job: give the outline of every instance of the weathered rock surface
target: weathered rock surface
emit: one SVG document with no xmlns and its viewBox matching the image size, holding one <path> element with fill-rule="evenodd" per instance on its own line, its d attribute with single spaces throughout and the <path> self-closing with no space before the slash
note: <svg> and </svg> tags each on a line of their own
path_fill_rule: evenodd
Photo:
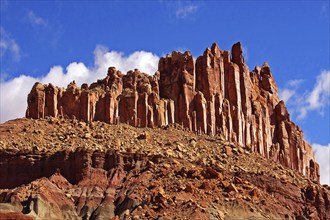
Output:
<svg viewBox="0 0 330 220">
<path fill-rule="evenodd" d="M 45 119 L 34 120 L 26 119 L 16 119 L 0 125 L 0 219 L 79 219 L 234 219 L 330 219 L 330 187 L 322 186 L 297 172 L 283 166 L 258 154 L 253 153 L 251 149 L 241 147 L 219 135 L 213 136 L 189 132 L 182 126 L 175 124 L 158 128 L 137 128 L 123 123 L 115 125 L 98 121 L 87 123 L 75 119 L 69 120 L 52 117 Z M 282 117 L 287 114 L 283 110 Z"/>
<path fill-rule="evenodd" d="M 130 71 L 125 75 L 113 67 L 109 68 L 107 77 L 90 85 L 85 84 L 80 87 L 73 82 L 68 85 L 67 89 L 57 88 L 50 84 L 46 86 L 36 82 L 28 96 L 28 108 L 25 117 L 37 119 L 49 116 L 75 118 L 86 122 L 97 121 L 103 121 L 111 124 L 126 123 L 136 127 L 151 127 L 164 126 L 174 123 L 180 124 L 191 131 L 213 135 L 221 134 L 226 140 L 233 142 L 242 147 L 251 149 L 265 157 L 278 162 L 287 167 L 296 170 L 314 180 L 319 181 L 319 167 L 314 158 L 312 148 L 304 139 L 302 130 L 292 122 L 284 104 L 278 97 L 278 90 L 269 65 L 265 63 L 262 67 L 256 67 L 251 72 L 245 63 L 240 42 L 232 46 L 231 52 L 221 50 L 216 43 L 205 50 L 204 54 L 196 59 L 196 64 L 190 52 L 173 52 L 160 60 L 157 72 L 152 76 L 148 75 L 137 70 Z"/>
</svg>

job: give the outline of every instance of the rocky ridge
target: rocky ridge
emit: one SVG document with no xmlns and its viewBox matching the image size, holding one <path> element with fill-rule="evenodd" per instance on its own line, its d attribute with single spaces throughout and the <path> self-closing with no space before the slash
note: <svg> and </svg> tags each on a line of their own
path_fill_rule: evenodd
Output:
<svg viewBox="0 0 330 220">
<path fill-rule="evenodd" d="M 19 119 L 0 124 L 0 219 L 175 219 L 322 219 L 330 219 L 330 189 L 327 185 L 322 186 L 296 171 L 286 168 L 278 163 L 253 152 L 250 148 L 244 148 L 226 140 L 220 135 L 211 136 L 204 134 L 191 133 L 183 126 L 174 124 L 160 128 L 137 128 L 126 124 L 112 125 L 102 122 L 83 122 L 76 119 L 69 120 L 60 118 L 49 117 L 37 120 Z"/>
<path fill-rule="evenodd" d="M 174 52 L 160 59 L 157 72 L 152 76 L 148 75 L 137 70 L 130 71 L 125 75 L 113 67 L 109 67 L 107 77 L 90 85 L 84 84 L 80 87 L 73 82 L 65 89 L 56 87 L 51 84 L 45 85 L 36 82 L 28 96 L 28 108 L 26 112 L 26 117 L 36 119 L 50 117 L 63 117 L 81 120 L 86 122 L 99 121 L 111 124 L 126 123 L 135 127 L 160 127 L 175 123 L 181 125 L 191 131 L 201 134 L 222 135 L 223 139 L 232 142 L 246 150 L 258 153 L 264 157 L 277 162 L 302 174 L 313 180 L 319 181 L 319 167 L 314 158 L 312 148 L 304 139 L 302 130 L 293 123 L 283 101 L 278 99 L 278 90 L 269 65 L 265 63 L 262 67 L 255 67 L 251 72 L 245 63 L 240 42 L 232 46 L 231 52 L 221 50 L 215 43 L 195 60 L 189 52 Z"/>
</svg>

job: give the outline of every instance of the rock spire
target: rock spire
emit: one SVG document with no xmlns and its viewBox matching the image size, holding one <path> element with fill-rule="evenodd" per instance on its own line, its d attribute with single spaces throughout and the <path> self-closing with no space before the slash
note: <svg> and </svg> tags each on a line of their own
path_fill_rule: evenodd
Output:
<svg viewBox="0 0 330 220">
<path fill-rule="evenodd" d="M 70 83 L 66 89 L 56 87 L 51 84 L 45 85 L 36 82 L 28 96 L 28 106 L 25 117 L 37 119 L 49 116 L 75 118 L 86 122 L 95 121 L 103 121 L 111 124 L 126 123 L 136 127 L 146 127 L 165 126 L 172 123 L 177 123 L 182 125 L 193 132 L 204 133 L 211 135 L 220 135 L 225 139 L 266 157 L 299 172 L 313 180 L 319 181 L 319 167 L 315 160 L 311 146 L 304 139 L 302 130 L 292 121 L 284 103 L 278 96 L 278 90 L 271 69 L 267 63 L 250 71 L 244 60 L 241 44 L 238 42 L 232 46 L 231 52 L 221 50 L 215 43 L 200 56 L 195 61 L 190 52 L 173 52 L 159 60 L 158 71 L 152 76 L 138 70 L 130 71 L 125 75 L 114 67 L 110 67 L 106 77 L 90 85 L 84 84 L 80 87 L 74 82 Z"/>
</svg>

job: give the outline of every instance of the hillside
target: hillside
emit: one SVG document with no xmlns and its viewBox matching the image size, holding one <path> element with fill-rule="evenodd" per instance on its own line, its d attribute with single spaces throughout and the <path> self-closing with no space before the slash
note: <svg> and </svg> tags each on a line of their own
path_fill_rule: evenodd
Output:
<svg viewBox="0 0 330 220">
<path fill-rule="evenodd" d="M 161 128 L 135 128 L 126 124 L 112 125 L 101 122 L 86 123 L 75 120 L 49 118 L 44 120 L 17 119 L 0 125 L 1 144 L 0 165 L 1 184 L 0 197 L 0 207 L 2 219 L 15 214 L 2 214 L 9 211 L 24 214 L 42 219 L 110 219 L 116 215 L 122 219 L 306 219 L 330 219 L 330 186 L 321 186 L 298 173 L 262 157 L 225 140 L 220 136 L 198 135 L 185 130 L 180 126 L 168 126 Z"/>
<path fill-rule="evenodd" d="M 158 70 L 153 76 L 135 69 L 124 74 L 114 67 L 109 67 L 105 77 L 89 85 L 85 83 L 80 86 L 73 81 L 65 88 L 36 82 L 27 97 L 26 118 L 12 120 L 0 125 L 0 219 L 220 219 L 321 219 L 330 219 L 330 187 L 319 185 L 320 173 L 311 146 L 304 138 L 303 132 L 291 119 L 284 102 L 279 99 L 278 91 L 272 71 L 267 63 L 250 71 L 244 60 L 241 43 L 233 44 L 231 52 L 221 50 L 215 43 L 195 60 L 189 51 L 183 53 L 174 51 L 159 60 Z"/>
</svg>

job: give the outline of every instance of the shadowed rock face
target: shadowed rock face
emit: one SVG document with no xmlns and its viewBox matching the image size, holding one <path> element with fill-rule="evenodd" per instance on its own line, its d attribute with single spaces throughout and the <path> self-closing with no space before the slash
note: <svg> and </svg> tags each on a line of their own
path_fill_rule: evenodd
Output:
<svg viewBox="0 0 330 220">
<path fill-rule="evenodd" d="M 245 163 L 253 158 L 261 160 L 255 166 L 268 167 L 263 170 L 272 169 L 272 173 L 248 172 L 243 167 L 240 172 L 230 170 L 234 162 L 228 159 L 228 170 L 215 166 L 206 167 L 196 163 L 192 164 L 187 161 L 159 155 L 149 156 L 137 153 L 120 153 L 113 150 L 103 151 L 78 148 L 74 151 L 66 150 L 54 152 L 9 152 L 3 151 L 0 155 L 0 177 L 4 180 L 0 182 L 0 219 L 127 219 L 125 215 L 138 216 L 146 216 L 146 219 L 154 218 L 158 215 L 165 215 L 170 219 L 177 217 L 181 219 L 217 219 L 249 219 L 306 219 L 325 220 L 330 218 L 330 189 L 305 179 L 304 181 L 292 171 L 284 168 L 278 169 L 283 166 L 270 163 L 256 155 L 237 154 L 231 158 L 238 157 L 236 163 Z M 198 203 L 207 208 L 199 214 L 202 216 L 192 217 L 199 210 Z M 220 218 L 217 213 L 226 213 L 227 218 Z M 190 201 L 196 201 L 194 205 L 186 206 Z M 228 197 L 236 203 L 227 203 Z M 244 166 L 252 171 L 254 167 Z M 211 211 L 216 207 L 216 215 Z"/>
<path fill-rule="evenodd" d="M 106 78 L 90 85 L 84 84 L 80 87 L 73 82 L 68 85 L 67 89 L 36 83 L 28 96 L 28 107 L 25 117 L 37 119 L 49 116 L 74 118 L 88 122 L 93 121 L 103 121 L 111 124 L 126 123 L 136 127 L 147 127 L 162 126 L 174 123 L 181 124 L 191 131 L 213 135 L 222 135 L 225 139 L 236 143 L 244 148 L 249 148 L 265 157 L 280 163 L 303 174 L 313 180 L 319 181 L 319 167 L 314 158 L 312 148 L 304 139 L 302 130 L 290 120 L 290 116 L 283 101 L 278 99 L 278 90 L 269 65 L 265 63 L 262 67 L 256 67 L 251 72 L 245 63 L 240 42 L 232 46 L 232 51 L 223 51 L 215 44 L 205 50 L 202 56 L 197 57 L 196 64 L 190 52 L 174 52 L 160 59 L 157 72 L 152 76 L 148 75 L 137 70 L 131 71 L 124 75 L 113 67 L 109 68 Z"/>
</svg>

